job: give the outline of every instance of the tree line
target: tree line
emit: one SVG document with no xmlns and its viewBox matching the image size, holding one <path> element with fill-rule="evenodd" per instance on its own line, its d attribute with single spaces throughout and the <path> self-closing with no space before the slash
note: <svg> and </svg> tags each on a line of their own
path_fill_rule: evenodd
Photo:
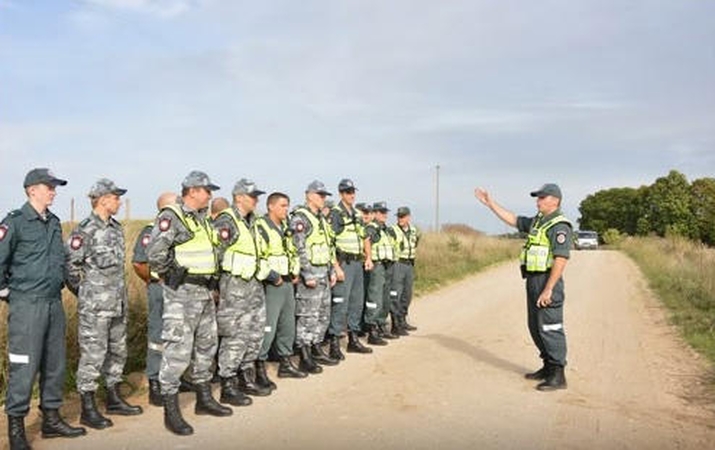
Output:
<svg viewBox="0 0 715 450">
<path fill-rule="evenodd" d="M 579 221 L 580 229 L 597 231 L 601 236 L 609 230 L 616 230 L 620 233 L 630 235 L 677 235 L 700 241 L 710 246 L 715 246 L 715 178 L 706 177 L 689 182 L 685 175 L 675 170 L 671 170 L 668 175 L 657 179 L 652 185 L 635 188 L 624 187 L 601 190 L 588 196 L 580 203 L 579 210 L 581 217 Z"/>
</svg>

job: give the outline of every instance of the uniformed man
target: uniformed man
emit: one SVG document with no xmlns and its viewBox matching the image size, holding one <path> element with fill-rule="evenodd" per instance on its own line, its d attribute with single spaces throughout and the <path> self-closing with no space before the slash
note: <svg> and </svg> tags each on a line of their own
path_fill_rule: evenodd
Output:
<svg viewBox="0 0 715 450">
<path fill-rule="evenodd" d="M 360 212 L 362 225 L 365 226 L 374 220 L 374 212 L 372 206 L 368 204 L 364 203 L 355 203 L 355 209 Z"/>
<path fill-rule="evenodd" d="M 141 407 L 128 405 L 120 396 L 119 389 L 127 356 L 126 329 L 128 299 L 125 275 L 125 244 L 123 226 L 114 218 L 121 205 L 121 197 L 127 191 L 106 178 L 101 178 L 91 188 L 88 195 L 92 206 L 92 213 L 72 230 L 66 243 L 67 259 L 67 272 L 66 285 L 77 297 L 79 360 L 76 378 L 76 386 L 81 397 L 82 409 L 80 420 L 82 424 L 97 429 L 103 429 L 113 425 L 112 421 L 101 414 L 96 408 L 95 395 L 100 375 L 104 377 L 106 388 L 106 414 L 137 415 L 142 413 Z"/>
<path fill-rule="evenodd" d="M 402 206 L 397 209 L 397 222 L 393 227 L 398 258 L 394 266 L 393 273 L 392 290 L 395 296 L 391 306 L 392 326 L 392 333 L 402 336 L 408 335 L 410 331 L 418 329 L 407 322 L 407 317 L 413 294 L 414 274 L 414 267 L 417 247 L 419 243 L 420 235 L 419 230 L 411 224 L 411 212 L 408 207 Z"/>
<path fill-rule="evenodd" d="M 388 209 L 386 202 L 377 202 L 371 207 L 375 219 L 366 225 L 366 234 L 371 243 L 371 256 L 374 266 L 368 277 L 369 282 L 367 289 L 365 316 L 365 320 L 368 330 L 368 343 L 372 345 L 386 345 L 384 338 L 393 339 L 393 334 L 385 332 L 384 326 L 391 301 L 389 296 L 391 276 L 392 265 L 395 259 L 395 249 L 393 240 L 389 233 L 386 225 Z"/>
<path fill-rule="evenodd" d="M 355 200 L 356 189 L 352 181 L 348 179 L 342 179 L 339 184 L 338 188 L 341 200 L 331 211 L 330 223 L 335 237 L 336 259 L 334 266 L 337 282 L 332 291 L 332 306 L 329 332 L 330 336 L 330 356 L 334 359 L 345 359 L 340 348 L 339 338 L 347 327 L 349 340 L 347 348 L 347 352 L 364 353 L 372 353 L 372 349 L 363 345 L 360 341 L 358 335 L 360 331 L 364 304 L 364 277 L 363 270 L 372 270 L 373 263 L 370 258 L 370 243 L 365 238 L 362 222 L 353 207 Z"/>
<path fill-rule="evenodd" d="M 162 329 L 162 338 L 164 345 L 159 376 L 164 405 L 164 421 L 167 429 L 179 435 L 193 434 L 193 429 L 183 418 L 178 403 L 178 393 L 181 376 L 191 363 L 192 377 L 196 391 L 195 413 L 219 416 L 228 416 L 232 414 L 232 410 L 219 404 L 212 396 L 209 382 L 212 376 L 211 365 L 217 349 L 217 334 L 215 298 L 216 277 L 218 268 L 215 250 L 217 238 L 207 218 L 207 210 L 213 191 L 220 189 L 202 171 L 192 171 L 183 179 L 181 197 L 176 204 L 169 204 L 158 214 L 147 250 L 150 269 L 158 274 L 163 284 L 164 305 Z"/>
<path fill-rule="evenodd" d="M 268 213 L 256 220 L 256 239 L 260 264 L 258 278 L 263 281 L 266 301 L 266 328 L 261 349 L 256 366 L 256 382 L 261 386 L 275 389 L 275 385 L 267 375 L 265 365 L 270 349 L 274 342 L 279 359 L 278 377 L 305 378 L 308 374 L 295 367 L 291 361 L 295 339 L 295 307 L 294 286 L 299 281 L 300 263 L 287 222 L 290 201 L 288 195 L 276 191 L 268 196 L 266 204 Z"/>
<path fill-rule="evenodd" d="M 65 374 L 65 316 L 61 299 L 61 290 L 64 284 L 65 258 L 60 221 L 48 208 L 53 203 L 57 186 L 65 186 L 67 182 L 56 177 L 46 167 L 30 170 L 23 181 L 27 200 L 21 209 L 12 211 L 0 224 L 0 300 L 9 301 L 9 311 L 7 327 L 9 372 L 5 406 L 8 422 L 9 443 L 11 450 L 29 449 L 24 426 L 24 418 L 29 411 L 32 389 L 38 372 L 40 372 L 40 408 L 42 412 L 42 437 L 49 438 L 62 436 L 74 437 L 86 434 L 86 429 L 69 426 L 60 416 L 58 411 L 62 403 Z"/>
<path fill-rule="evenodd" d="M 367 335 L 368 327 L 365 321 L 365 317 L 367 313 L 367 304 L 368 289 L 370 281 L 370 275 L 371 271 L 365 270 L 363 267 L 363 314 L 361 319 L 360 330 L 358 333 L 359 338 Z M 354 208 L 360 213 L 359 221 L 364 230 L 366 230 L 366 226 L 373 221 L 374 213 L 371 205 L 362 202 L 354 204 Z"/>
<path fill-rule="evenodd" d="M 150 241 L 154 223 L 152 222 L 144 227 L 139 234 L 134 246 L 132 264 L 135 272 L 147 285 L 147 342 L 146 373 L 149 384 L 149 403 L 155 406 L 163 406 L 159 379 L 159 372 L 163 347 L 163 343 L 161 338 L 163 305 L 163 288 L 156 273 L 151 273 L 147 260 L 146 249 Z M 176 203 L 177 195 L 171 191 L 160 195 L 157 201 L 157 208 L 159 212 L 168 205 Z"/>
<path fill-rule="evenodd" d="M 219 373 L 221 380 L 221 402 L 243 407 L 252 401 L 243 394 L 259 396 L 269 395 L 272 389 L 258 386 L 255 382 L 255 365 L 263 340 L 266 319 L 265 296 L 262 284 L 257 278 L 259 260 L 254 231 L 255 211 L 259 196 L 265 193 L 253 181 L 243 178 L 236 183 L 233 190 L 233 206 L 223 210 L 212 223 L 219 238 L 218 257 L 221 262 L 220 299 L 217 314 L 218 329 L 221 340 L 218 359 Z"/>
<path fill-rule="evenodd" d="M 217 197 L 212 199 L 210 206 L 210 216 L 211 220 L 215 220 L 220 213 L 231 206 L 229 201 L 223 197 Z"/>
<path fill-rule="evenodd" d="M 296 346 L 300 353 L 300 370 L 312 374 L 322 373 L 322 368 L 314 359 L 314 355 L 325 355 L 324 364 L 332 364 L 326 362 L 329 358 L 324 354 L 320 345 L 329 325 L 331 296 L 330 291 L 336 280 L 333 270 L 334 252 L 329 226 L 326 219 L 321 213 L 326 197 L 331 195 L 322 182 L 316 180 L 310 183 L 306 190 L 306 203 L 292 212 L 290 223 L 294 242 L 300 263 L 300 280 L 296 289 Z"/>
<path fill-rule="evenodd" d="M 565 298 L 562 275 L 565 269 L 570 253 L 572 226 L 560 210 L 562 193 L 558 185 L 549 183 L 530 193 L 535 197 L 538 211 L 535 217 L 517 216 L 496 203 L 486 191 L 479 188 L 475 190 L 475 196 L 495 213 L 502 221 L 524 233 L 528 233 L 528 237 L 520 256 L 522 276 L 526 279 L 528 322 L 531 337 L 539 351 L 543 364 L 539 370 L 525 375 L 526 379 L 543 380 L 536 388 L 542 391 L 549 391 L 566 388 L 567 384 L 564 372 L 567 348 L 563 322 L 563 306 Z"/>
</svg>

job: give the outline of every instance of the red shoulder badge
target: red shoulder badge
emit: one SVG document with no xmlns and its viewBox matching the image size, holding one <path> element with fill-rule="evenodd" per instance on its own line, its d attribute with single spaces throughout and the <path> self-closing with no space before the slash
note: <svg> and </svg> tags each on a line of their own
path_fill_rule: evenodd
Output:
<svg viewBox="0 0 715 450">
<path fill-rule="evenodd" d="M 564 244 L 566 241 L 566 233 L 564 232 L 558 232 L 556 236 L 556 242 L 559 244 Z"/>
<path fill-rule="evenodd" d="M 159 222 L 158 226 L 160 231 L 164 232 L 168 230 L 170 230 L 169 229 L 171 225 L 171 219 L 169 218 L 162 218 Z"/>
<path fill-rule="evenodd" d="M 150 241 L 150 237 L 151 238 L 149 234 L 146 234 L 142 237 L 141 244 L 143 247 L 147 247 Z"/>
<path fill-rule="evenodd" d="M 226 227 L 220 229 L 219 234 L 221 240 L 226 241 L 230 238 L 230 232 L 228 228 Z"/>
<path fill-rule="evenodd" d="M 294 228 L 295 232 L 300 233 L 301 233 L 305 230 L 305 226 L 303 222 L 297 222 Z"/>
<path fill-rule="evenodd" d="M 83 244 L 83 238 L 79 235 L 73 235 L 70 241 L 70 248 L 73 250 L 78 250 Z"/>
<path fill-rule="evenodd" d="M 0 225 L 0 241 L 4 240 L 5 236 L 6 237 L 8 230 L 8 229 L 7 225 L 3 224 L 4 225 Z"/>
</svg>

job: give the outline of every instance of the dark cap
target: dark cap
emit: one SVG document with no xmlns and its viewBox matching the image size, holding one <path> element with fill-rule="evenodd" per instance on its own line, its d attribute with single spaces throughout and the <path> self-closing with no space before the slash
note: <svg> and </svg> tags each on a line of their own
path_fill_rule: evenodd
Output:
<svg viewBox="0 0 715 450">
<path fill-rule="evenodd" d="M 254 182 L 245 178 L 241 178 L 235 185 L 232 192 L 233 195 L 248 195 L 254 197 L 258 197 L 266 192 L 257 188 Z"/>
<path fill-rule="evenodd" d="M 345 192 L 353 190 L 357 190 L 352 180 L 348 179 L 342 179 L 339 183 L 338 188 L 339 192 Z"/>
<path fill-rule="evenodd" d="M 203 172 L 199 171 L 191 171 L 185 178 L 182 183 L 182 188 L 203 187 L 212 191 L 218 190 L 221 188 L 219 186 L 212 184 L 207 174 Z"/>
<path fill-rule="evenodd" d="M 101 178 L 92 186 L 88 194 L 89 198 L 99 198 L 105 195 L 112 194 L 119 196 L 124 195 L 127 191 L 126 189 L 120 188 L 112 181 L 106 178 Z"/>
<path fill-rule="evenodd" d="M 379 202 L 375 202 L 372 206 L 373 211 L 375 211 L 385 213 L 389 212 L 389 210 L 387 206 L 387 203 L 383 201 Z"/>
<path fill-rule="evenodd" d="M 403 206 L 398 208 L 396 213 L 397 217 L 404 217 L 412 214 L 409 208 L 405 206 Z"/>
<path fill-rule="evenodd" d="M 26 176 L 23 185 L 26 188 L 35 185 L 39 184 L 43 184 L 55 187 L 58 186 L 63 186 L 67 184 L 67 181 L 55 177 L 53 173 L 49 169 L 45 168 L 36 168 L 29 171 Z"/>
<path fill-rule="evenodd" d="M 328 192 L 323 183 L 317 180 L 315 180 L 309 184 L 306 190 L 306 193 L 316 193 L 326 195 L 333 195 L 329 192 Z"/>
<path fill-rule="evenodd" d="M 553 196 L 559 199 L 562 199 L 562 193 L 558 185 L 553 183 L 547 183 L 537 190 L 530 193 L 531 197 L 538 197 Z"/>
<path fill-rule="evenodd" d="M 371 206 L 364 203 L 357 203 L 354 208 L 364 213 L 368 213 L 372 212 L 372 208 Z"/>
<path fill-rule="evenodd" d="M 331 209 L 335 206 L 334 201 L 330 200 L 326 200 L 324 204 L 324 207 L 330 209 Z"/>
</svg>

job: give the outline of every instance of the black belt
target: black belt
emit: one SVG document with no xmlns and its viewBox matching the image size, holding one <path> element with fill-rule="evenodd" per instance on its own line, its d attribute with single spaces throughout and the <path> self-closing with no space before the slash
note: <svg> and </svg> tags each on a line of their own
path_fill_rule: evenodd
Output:
<svg viewBox="0 0 715 450">
<path fill-rule="evenodd" d="M 161 280 L 158 278 L 151 277 L 149 281 L 150 285 L 152 283 L 159 283 Z"/>
<path fill-rule="evenodd" d="M 362 261 L 363 259 L 363 255 L 361 254 L 353 254 L 340 252 L 336 252 L 336 256 L 339 262 L 347 262 Z"/>
<path fill-rule="evenodd" d="M 292 277 L 289 275 L 281 275 L 281 280 L 282 278 L 283 282 L 292 283 Z"/>
<path fill-rule="evenodd" d="M 409 265 L 414 266 L 414 259 L 412 258 L 400 258 L 399 261 L 400 263 Z"/>
<path fill-rule="evenodd" d="M 209 288 L 213 283 L 212 278 L 210 277 L 198 275 L 188 275 L 184 278 L 183 283 L 188 284 L 196 285 Z"/>
</svg>

